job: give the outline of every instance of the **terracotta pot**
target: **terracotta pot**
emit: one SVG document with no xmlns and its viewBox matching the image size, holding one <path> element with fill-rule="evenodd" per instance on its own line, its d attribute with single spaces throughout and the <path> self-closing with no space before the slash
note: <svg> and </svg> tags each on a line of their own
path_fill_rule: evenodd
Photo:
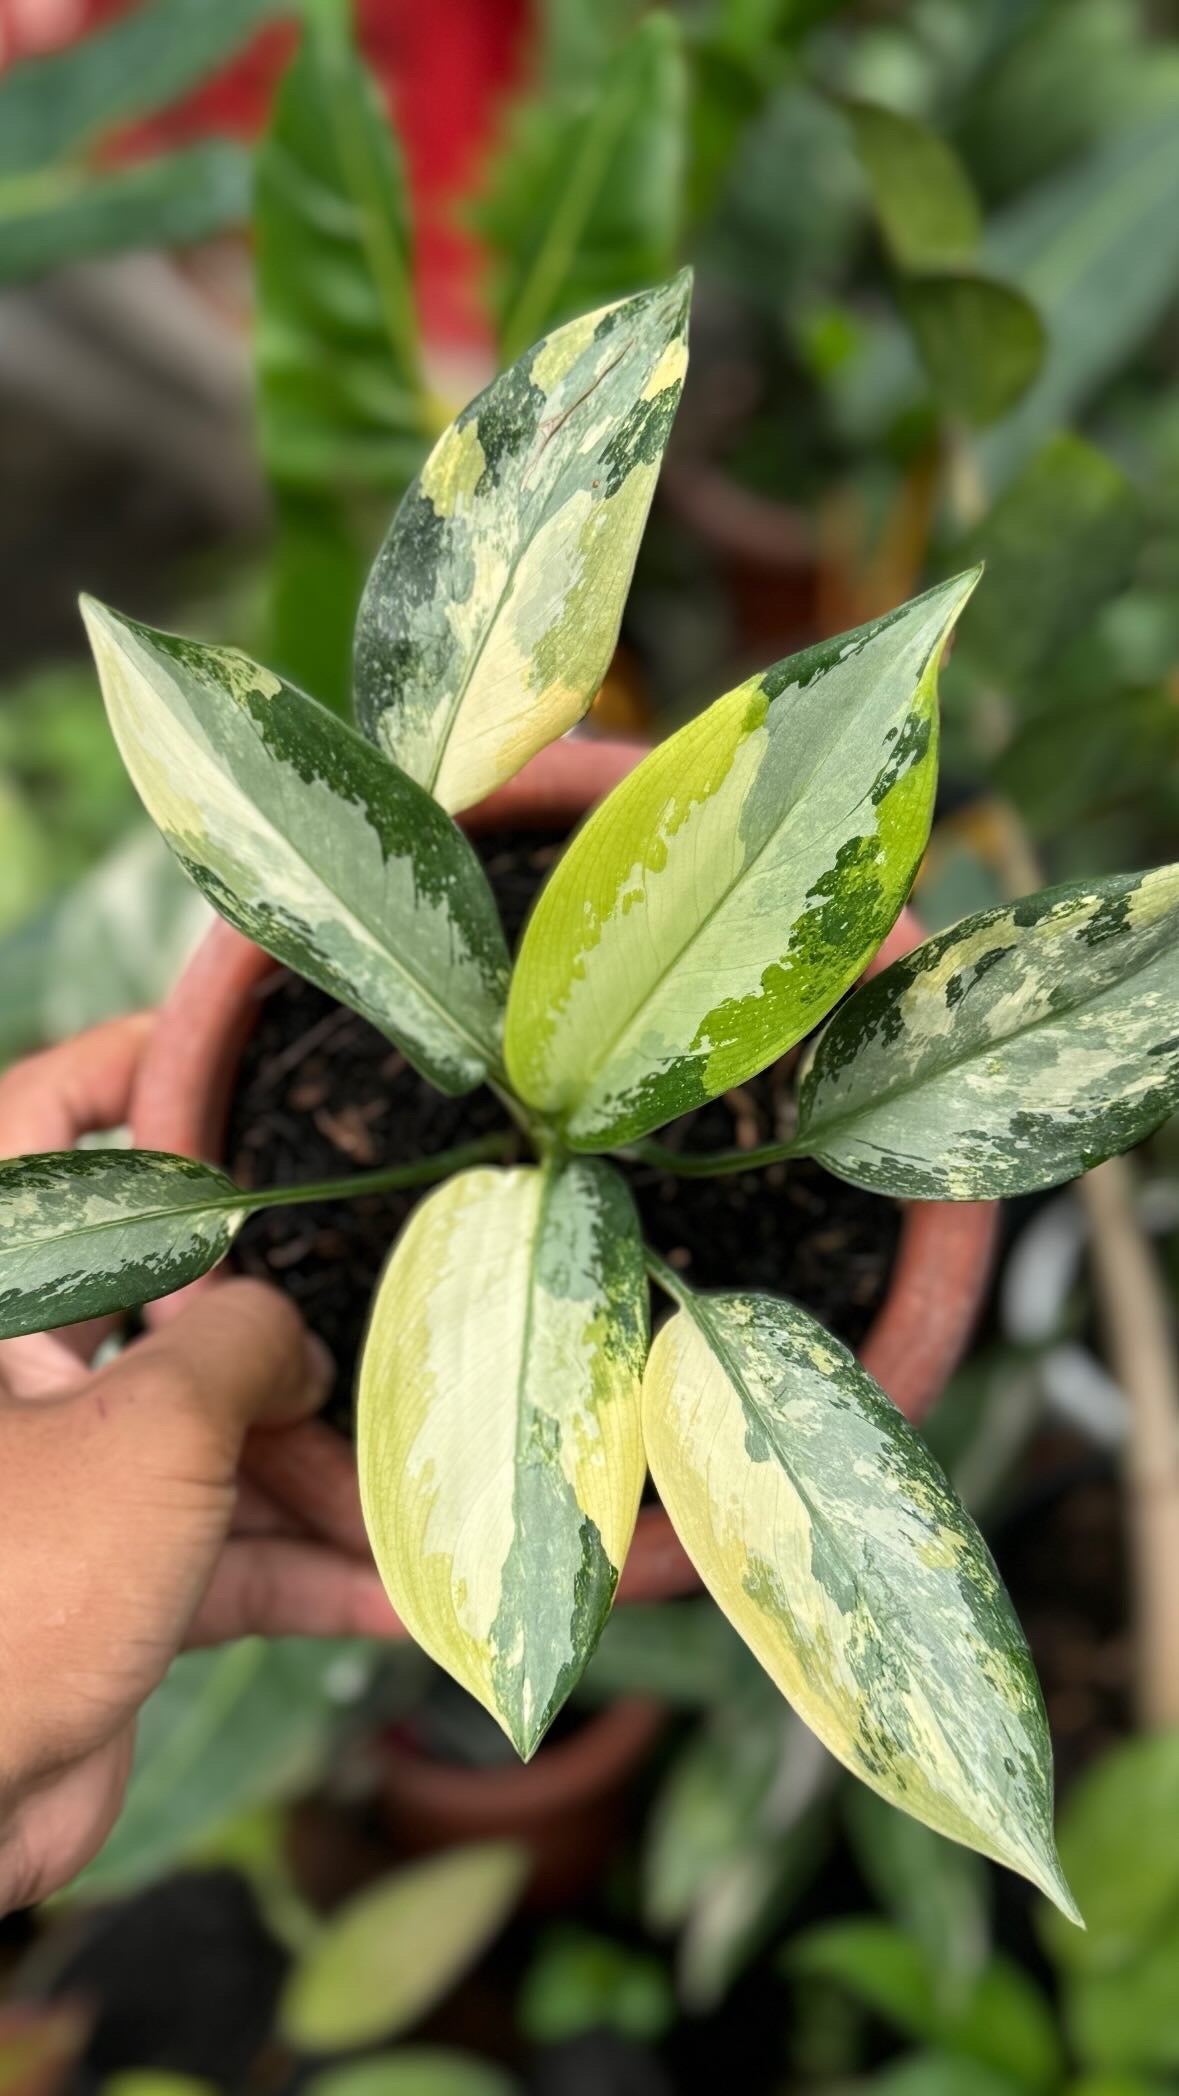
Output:
<svg viewBox="0 0 1179 2096">
<path fill-rule="evenodd" d="M 228 1107 L 242 1048 L 256 1022 L 259 990 L 277 972 L 274 960 L 218 919 L 165 1003 L 141 1064 L 130 1114 L 136 1143 L 219 1162 Z M 942 1389 L 964 1349 L 989 1279 L 998 1219 L 997 1203 L 908 1203 L 888 1295 L 860 1350 L 864 1364 L 912 1422 L 921 1420 Z M 642 745 L 586 738 L 554 744 L 488 801 L 462 818 L 472 834 L 492 828 L 571 826 L 643 756 Z M 660 1509 L 644 1509 L 621 1585 L 622 1599 L 658 1598 L 693 1588 L 697 1582 Z M 921 930 L 911 912 L 905 911 L 868 970 L 873 974 L 920 943 Z M 165 1317 L 181 1298 L 173 1297 L 156 1309 Z M 215 1284 L 215 1274 L 195 1286 Z"/>
<path fill-rule="evenodd" d="M 384 1782 L 387 1812 L 401 1842 L 417 1848 L 510 1830 L 529 1838 L 537 1850 L 539 1894 L 571 1887 L 580 1870 L 592 1877 L 630 1772 L 648 1751 L 661 1720 L 657 1706 L 635 1699 L 621 1703 L 540 1754 L 530 1766 L 476 1771 L 432 1761 L 395 1735 L 389 1742 Z M 260 990 L 277 972 L 273 960 L 220 920 L 214 924 L 165 1004 L 140 1067 L 131 1113 L 133 1138 L 139 1145 L 220 1161 L 229 1100 L 243 1046 L 256 1022 Z M 907 1206 L 889 1294 L 861 1349 L 862 1360 L 910 1419 L 919 1419 L 939 1393 L 964 1348 L 989 1277 L 998 1213 L 996 1204 L 931 1204 Z M 585 739 L 554 744 L 490 800 L 463 817 L 466 828 L 571 826 L 643 756 L 642 745 Z M 620 1601 L 659 1600 L 697 1590 L 699 1581 L 660 1506 L 643 1507 L 619 1588 Z M 906 912 L 873 965 L 878 968 L 908 950 L 921 938 L 915 920 Z M 165 1319 L 182 1299 L 176 1295 L 154 1309 Z M 217 1285 L 213 1274 L 195 1286 Z"/>
<path fill-rule="evenodd" d="M 381 1783 L 385 1818 L 401 1852 L 418 1855 L 461 1842 L 510 1837 L 523 1838 L 533 1850 L 535 1865 L 529 1888 L 529 1904 L 544 1907 L 565 1906 L 594 1884 L 619 1831 L 629 1779 L 653 1747 L 666 1721 L 666 1710 L 656 1701 L 630 1697 L 593 1716 L 558 1740 L 543 1746 L 533 1762 L 478 1770 L 439 1760 L 419 1750 L 408 1730 L 393 1730 L 385 1738 Z"/>
</svg>

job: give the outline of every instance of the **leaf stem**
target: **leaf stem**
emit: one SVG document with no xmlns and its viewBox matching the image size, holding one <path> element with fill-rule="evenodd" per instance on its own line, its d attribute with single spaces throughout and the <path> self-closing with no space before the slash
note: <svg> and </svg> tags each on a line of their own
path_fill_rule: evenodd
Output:
<svg viewBox="0 0 1179 2096">
<path fill-rule="evenodd" d="M 656 1142 L 645 1140 L 630 1146 L 618 1154 L 629 1161 L 647 1164 L 675 1175 L 690 1178 L 712 1177 L 761 1168 L 807 1155 L 805 1148 L 796 1140 L 766 1144 L 746 1150 L 734 1149 L 695 1153 L 675 1151 Z"/>
<path fill-rule="evenodd" d="M 669 1264 L 646 1244 L 643 1251 L 649 1276 L 682 1308 L 689 1307 L 693 1292 Z"/>
<path fill-rule="evenodd" d="M 241 1191 L 240 1205 L 254 1212 L 263 1209 L 360 1197 L 433 1183 L 479 1163 L 504 1159 L 514 1145 L 514 1137 L 508 1132 L 487 1136 L 413 1162 L 349 1176 L 345 1179 L 270 1189 L 260 1193 Z"/>
</svg>

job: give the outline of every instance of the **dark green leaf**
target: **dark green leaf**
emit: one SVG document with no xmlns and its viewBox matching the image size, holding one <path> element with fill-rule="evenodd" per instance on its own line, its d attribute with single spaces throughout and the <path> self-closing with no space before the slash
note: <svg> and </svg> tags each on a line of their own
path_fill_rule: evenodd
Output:
<svg viewBox="0 0 1179 2096">
<path fill-rule="evenodd" d="M 861 1872 L 880 1903 L 920 1946 L 933 1972 L 937 2001 L 945 2007 L 962 2002 L 987 1961 L 990 1945 L 989 1904 L 990 1879 L 985 1865 L 973 1852 L 938 1835 L 907 1815 L 896 1811 L 861 1784 L 844 1785 L 843 1818 Z M 1063 1933 L 1079 1934 L 1069 1926 Z"/>
<path fill-rule="evenodd" d="M 1044 359 L 1045 327 L 1029 297 L 1009 284 L 975 273 L 947 271 L 907 278 L 899 289 L 900 302 L 936 396 L 946 412 L 974 424 L 989 424 L 1007 412 L 1034 381 Z"/>
<path fill-rule="evenodd" d="M 104 133 L 163 107 L 220 67 L 267 20 L 283 12 L 283 0 L 141 0 L 116 21 L 50 55 L 24 60 L 0 77 L 0 177 L 33 172 L 89 146 Z"/>
<path fill-rule="evenodd" d="M 400 152 L 377 85 L 348 40 L 346 9 L 308 19 L 299 52 L 281 84 L 256 161 L 255 232 L 257 289 L 256 360 L 263 460 L 277 496 L 278 536 L 272 582 L 270 652 L 282 670 L 346 714 L 350 703 L 351 635 L 363 577 L 392 498 L 402 494 L 423 459 L 431 415 L 420 366 L 408 197 Z"/>
<path fill-rule="evenodd" d="M 249 210 L 249 161 L 242 148 L 215 140 L 107 173 L 97 173 L 81 164 L 63 164 L 37 173 L 0 180 L 0 283 L 36 276 L 65 264 L 105 253 L 135 249 L 185 246 L 246 222 Z"/>
<path fill-rule="evenodd" d="M 376 1659 L 375 1647 L 359 1640 L 287 1639 L 277 1642 L 254 1638 L 224 1647 L 181 1655 L 139 1715 L 131 1785 L 117 1825 L 97 1857 L 70 1889 L 70 1897 L 104 1899 L 138 1889 L 196 1853 L 238 1815 L 295 1795 L 315 1776 L 341 1710 L 360 1693 Z"/>
<path fill-rule="evenodd" d="M 500 155 L 479 208 L 478 222 L 493 251 L 492 306 L 498 325 L 501 361 L 510 363 L 554 324 L 671 274 L 681 224 L 685 150 L 686 82 L 680 26 L 669 12 L 656 9 L 626 37 L 606 71 L 563 96 L 526 102 L 516 110 L 508 145 Z"/>
<path fill-rule="evenodd" d="M 836 1980 L 859 2000 L 909 2036 L 967 2057 L 1029 2089 L 1046 2091 L 1055 2088 L 1061 2065 L 1059 2042 L 1048 2006 L 1031 1979 L 1009 1959 L 995 1957 L 955 2005 L 940 2002 L 936 1962 L 900 1931 L 883 1922 L 867 1919 L 825 1924 L 796 1940 L 787 1954 L 791 1970 Z"/>
<path fill-rule="evenodd" d="M 1021 199 L 991 224 L 984 248 L 987 264 L 1008 281 L 1018 284 L 1035 303 L 1049 332 L 1050 348 L 1041 377 L 1020 405 L 981 445 L 981 462 L 990 487 L 1000 487 L 1047 435 L 1069 422 L 1150 332 L 1173 299 L 1179 277 L 1179 125 L 1177 96 L 1170 107 L 1144 117 Z"/>
<path fill-rule="evenodd" d="M 1143 531 L 1141 506 L 1130 480 L 1118 466 L 1079 436 L 1064 433 L 1049 439 L 1003 494 L 955 557 L 986 562 L 986 584 L 964 614 L 959 635 L 960 657 L 1003 684 L 1017 687 L 1046 667 L 1076 630 L 1079 614 L 1090 619 L 1127 581 Z"/>
</svg>

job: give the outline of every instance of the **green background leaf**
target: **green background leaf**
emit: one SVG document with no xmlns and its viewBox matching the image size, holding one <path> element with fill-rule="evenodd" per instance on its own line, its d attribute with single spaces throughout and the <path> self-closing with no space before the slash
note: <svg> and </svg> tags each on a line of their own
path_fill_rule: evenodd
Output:
<svg viewBox="0 0 1179 2096">
<path fill-rule="evenodd" d="M 611 62 L 597 76 L 580 76 L 572 93 L 520 105 L 475 217 L 493 255 L 490 295 L 502 362 L 509 363 L 555 324 L 668 275 L 674 266 L 682 212 L 687 86 L 680 27 L 670 12 L 654 9 L 621 41 Z"/>
<path fill-rule="evenodd" d="M 953 148 L 940 135 L 906 115 L 862 101 L 844 104 L 859 156 L 870 181 L 875 209 L 886 240 L 897 263 L 906 271 L 950 267 L 969 259 L 977 244 L 983 221 L 969 177 Z"/>
<path fill-rule="evenodd" d="M 455 1848 L 421 1863 L 405 1867 L 356 1896 L 335 1913 L 291 1974 L 279 2003 L 278 2028 L 286 2042 L 301 2052 L 320 2053 L 354 2048 L 394 2035 L 418 2022 L 484 1950 L 511 1914 L 530 1867 L 526 1852 L 506 1842 Z"/>
<path fill-rule="evenodd" d="M 989 424 L 1006 414 L 1034 382 L 1044 360 L 1046 337 L 1044 323 L 1029 297 L 1012 285 L 975 272 L 941 272 L 908 277 L 899 290 L 900 303 L 935 393 L 945 412 L 973 424 Z"/>
<path fill-rule="evenodd" d="M 271 655 L 284 673 L 345 713 L 349 703 L 352 625 L 366 567 L 390 497 L 401 495 L 422 462 L 433 416 L 420 364 L 408 200 L 399 150 L 377 85 L 349 41 L 346 9 L 308 17 L 297 54 L 280 85 L 256 158 L 254 213 L 257 297 L 255 340 L 261 450 L 279 505 L 271 596 Z"/>
</svg>

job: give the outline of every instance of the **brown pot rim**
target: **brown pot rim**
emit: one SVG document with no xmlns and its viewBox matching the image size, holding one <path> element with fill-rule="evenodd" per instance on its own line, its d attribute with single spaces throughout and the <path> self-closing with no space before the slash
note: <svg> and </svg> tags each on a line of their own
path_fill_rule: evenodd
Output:
<svg viewBox="0 0 1179 2096">
<path fill-rule="evenodd" d="M 653 1746 L 665 1724 L 666 1710 L 656 1699 L 629 1696 L 589 1715 L 587 1721 L 557 1741 L 548 1740 L 532 1762 L 477 1769 L 438 1759 L 409 1745 L 394 1729 L 383 1736 L 383 1787 L 407 1816 L 447 1822 L 457 1840 L 468 1834 L 486 1837 L 514 1831 L 519 1825 L 522 1801 L 532 1823 L 557 1817 L 574 1799 L 616 1789 Z"/>
<path fill-rule="evenodd" d="M 218 1161 L 236 1066 L 256 1018 L 260 991 L 280 966 L 233 928 L 216 919 L 163 1005 L 140 1065 L 131 1107 L 132 1136 L 137 1145 Z M 919 1421 L 937 1398 L 965 1349 L 990 1278 L 999 1218 L 998 1203 L 913 1202 L 904 1207 L 898 1251 L 886 1298 L 859 1351 L 861 1361 L 910 1421 Z M 475 833 L 503 822 L 537 826 L 576 821 L 642 757 L 644 744 L 576 737 L 551 745 L 487 802 L 463 816 L 464 825 Z M 643 1507 L 617 1595 L 624 1602 L 662 1599 L 695 1591 L 700 1582 L 660 1506 Z M 913 948 L 923 934 L 907 909 L 872 964 L 871 973 Z M 188 1290 L 158 1308 L 167 1317 Z M 198 1290 L 217 1282 L 215 1273 L 194 1285 Z"/>
</svg>

